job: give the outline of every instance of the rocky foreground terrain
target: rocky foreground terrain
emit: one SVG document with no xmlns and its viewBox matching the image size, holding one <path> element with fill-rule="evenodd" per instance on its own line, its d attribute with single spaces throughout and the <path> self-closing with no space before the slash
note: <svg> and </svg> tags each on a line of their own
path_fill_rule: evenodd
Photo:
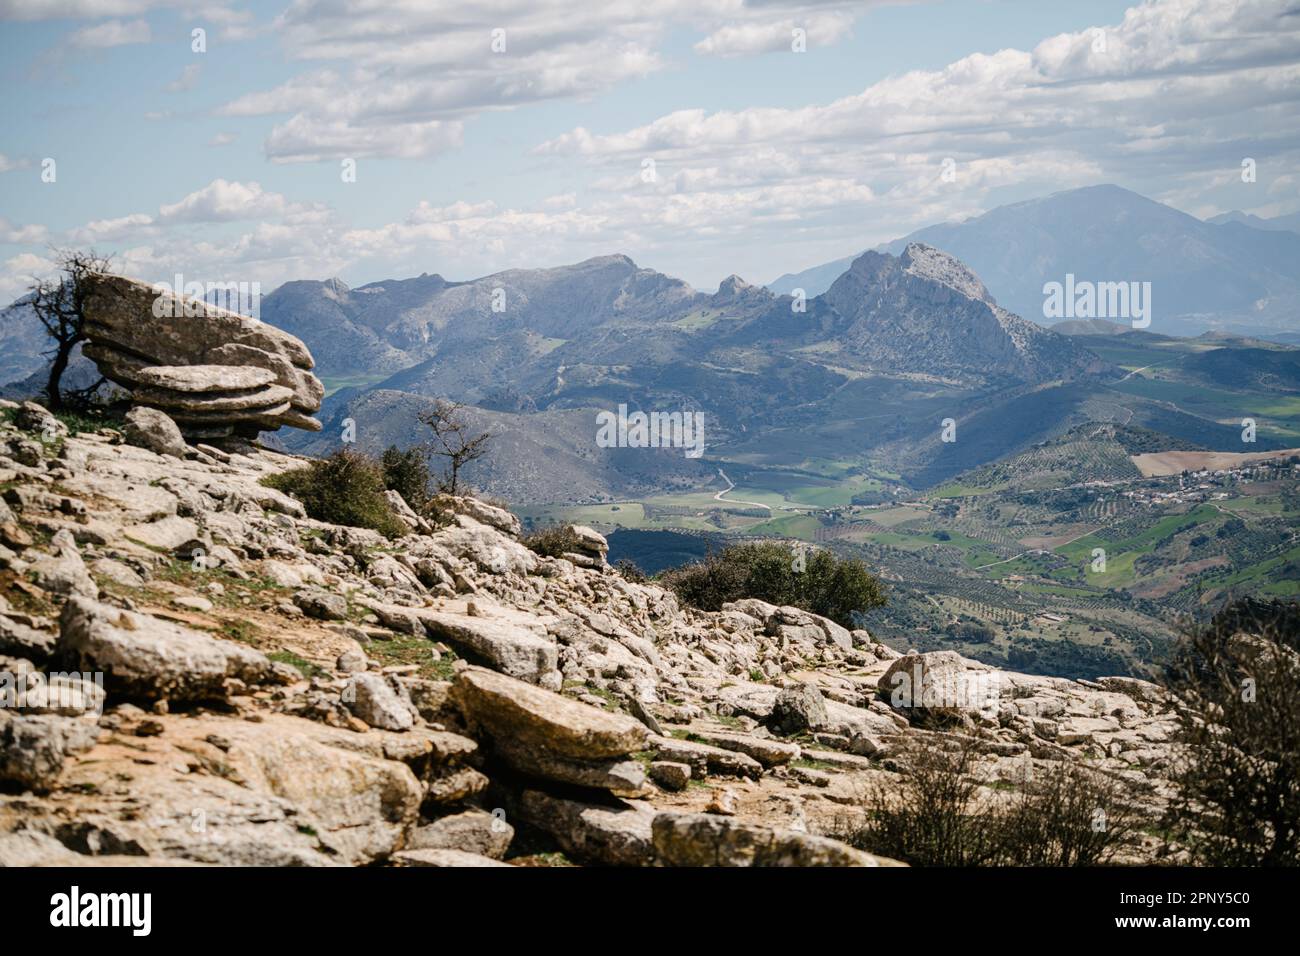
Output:
<svg viewBox="0 0 1300 956">
<path fill-rule="evenodd" d="M 471 498 L 444 498 L 437 526 L 397 504 L 411 532 L 398 539 L 309 519 L 297 501 L 259 482 L 305 462 L 253 446 L 187 446 L 160 412 L 138 409 L 124 429 L 72 434 L 39 405 L 6 403 L 0 417 L 0 693 L 9 692 L 0 713 L 0 864 L 450 865 L 573 863 L 627 865 L 891 865 L 825 835 L 852 828 L 873 788 L 900 785 L 898 756 L 913 742 L 944 749 L 967 737 L 980 751 L 976 771 L 993 793 L 1009 789 L 1030 770 L 1078 760 L 1115 779 L 1152 819 L 1166 799 L 1173 719 L 1157 687 L 1128 678 L 1086 682 L 997 672 L 948 652 L 906 656 L 818 616 L 749 599 L 712 614 L 686 608 L 660 586 L 630 583 L 606 564 L 604 539 L 580 528 L 581 550 L 562 558 L 541 557 L 519 543 L 519 522 L 508 512 Z M 925 705 L 966 684 L 996 692 L 961 706 L 946 730 L 923 729 Z M 922 678 L 913 706 L 898 706 L 881 692 L 899 671 Z"/>
</svg>

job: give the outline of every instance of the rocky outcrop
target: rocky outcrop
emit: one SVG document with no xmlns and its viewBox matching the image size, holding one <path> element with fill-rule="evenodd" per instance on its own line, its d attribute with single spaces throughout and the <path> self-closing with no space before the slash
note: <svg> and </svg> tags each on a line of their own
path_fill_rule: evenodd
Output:
<svg viewBox="0 0 1300 956">
<path fill-rule="evenodd" d="M 73 667 L 105 674 L 114 689 L 126 696 L 171 700 L 221 699 L 228 695 L 227 682 L 233 679 L 250 685 L 269 678 L 272 666 L 263 654 L 233 642 L 218 639 L 156 617 L 121 610 L 76 596 L 67 600 L 60 618 L 60 638 L 55 652 Z"/>
<path fill-rule="evenodd" d="M 104 376 L 129 391 L 135 404 L 161 410 L 190 437 L 211 441 L 236 435 L 248 437 L 286 425 L 317 431 L 322 426 L 311 416 L 319 409 L 325 389 L 311 371 L 315 363 L 305 345 L 298 339 L 261 321 L 120 276 L 98 275 L 86 279 L 84 356 L 95 362 Z"/>
<path fill-rule="evenodd" d="M 599 542 L 589 539 L 586 563 L 536 554 L 520 544 L 518 522 L 505 510 L 466 498 L 440 498 L 442 521 L 396 539 L 309 519 L 298 502 L 259 483 L 268 475 L 302 467 L 302 460 L 263 449 L 188 448 L 180 458 L 107 429 L 43 441 L 33 429 L 52 428 L 44 409 L 10 407 L 0 425 L 0 695 L 22 680 L 0 711 L 0 860 L 48 863 L 137 861 L 253 865 L 483 866 L 550 859 L 605 866 L 888 864 L 829 837 L 860 816 L 871 792 L 901 786 L 910 748 L 975 745 L 974 780 L 995 795 L 1027 774 L 1077 760 L 1116 781 L 1152 821 L 1168 800 L 1175 722 L 1168 698 L 1151 684 L 1121 677 L 1086 682 L 997 671 L 953 654 L 904 655 L 805 611 L 746 599 L 709 613 L 687 609 L 657 585 L 631 583 L 605 564 Z M 912 700 L 892 698 L 902 676 L 919 690 Z M 918 707 L 953 719 L 912 720 Z M 1131 862 L 1152 862 L 1138 846 Z"/>
</svg>

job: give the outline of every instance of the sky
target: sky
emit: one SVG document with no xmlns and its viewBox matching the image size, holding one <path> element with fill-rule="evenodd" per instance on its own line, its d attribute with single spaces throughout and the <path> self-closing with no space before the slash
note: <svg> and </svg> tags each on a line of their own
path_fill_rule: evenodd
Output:
<svg viewBox="0 0 1300 956">
<path fill-rule="evenodd" d="M 308 0 L 222 4 L 172 0 L 0 0 L 0 301 L 9 302 L 52 269 L 54 249 L 88 249 L 113 254 L 116 270 L 150 281 L 260 282 L 266 291 L 287 280 L 338 277 L 350 285 L 429 273 L 462 280 L 512 268 L 544 268 L 617 252 L 711 292 L 730 273 L 758 284 L 890 240 L 926 225 L 1078 186 L 1113 182 L 1202 218 L 1237 208 L 1266 217 L 1300 210 L 1300 0 L 1152 0 L 1143 3 L 1028 0 L 489 0 Z"/>
</svg>

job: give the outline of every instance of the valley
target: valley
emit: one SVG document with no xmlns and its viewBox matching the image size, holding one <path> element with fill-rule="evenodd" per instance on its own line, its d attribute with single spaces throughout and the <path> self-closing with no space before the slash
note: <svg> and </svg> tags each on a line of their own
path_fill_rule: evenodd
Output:
<svg viewBox="0 0 1300 956">
<path fill-rule="evenodd" d="M 612 534 L 612 553 L 635 561 L 654 556 L 662 547 L 657 538 L 695 537 L 699 554 L 733 539 L 773 538 L 812 543 L 862 557 L 890 583 L 889 605 L 866 616 L 866 626 L 898 649 L 954 649 L 979 660 L 1032 672 L 1094 677 L 1117 672 L 1140 674 L 1159 658 L 1181 622 L 1235 595 L 1294 596 L 1300 592 L 1300 377 L 1295 372 L 1295 352 L 1245 340 L 1177 339 L 1143 332 L 1077 337 L 1124 374 L 1079 404 L 1099 417 L 1072 426 L 1064 416 L 1057 435 L 920 489 L 889 467 L 886 455 L 839 460 L 785 457 L 772 447 L 709 448 L 734 484 L 720 501 L 721 476 L 702 491 L 581 505 L 547 504 L 518 509 L 531 525 L 577 520 Z M 1246 444 L 1228 422 L 1256 418 L 1256 445 Z M 620 529 L 639 533 L 624 549 L 617 545 Z M 1105 550 L 1105 565 L 1095 567 L 1094 548 Z"/>
</svg>

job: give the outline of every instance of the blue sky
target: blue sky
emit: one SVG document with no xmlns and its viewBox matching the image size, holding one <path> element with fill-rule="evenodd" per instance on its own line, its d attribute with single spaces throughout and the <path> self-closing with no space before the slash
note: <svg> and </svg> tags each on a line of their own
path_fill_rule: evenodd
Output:
<svg viewBox="0 0 1300 956">
<path fill-rule="evenodd" d="M 1062 3 L 980 0 L 900 3 L 775 0 L 610 1 L 510 0 L 471 4 L 424 0 L 216 4 L 138 0 L 0 0 L 0 94 L 6 122 L 0 141 L 0 298 L 11 299 L 48 267 L 51 245 L 117 253 L 119 268 L 142 278 L 281 281 L 338 275 L 351 285 L 428 271 L 459 278 L 619 252 L 709 290 L 731 272 L 759 282 L 862 249 L 938 220 L 967 216 L 1001 203 L 1098 182 L 1116 182 L 1200 216 L 1237 208 L 1272 216 L 1300 209 L 1296 110 L 1300 91 L 1300 19 L 1283 0 L 1178 0 Z M 1245 156 L 1258 162 L 1256 182 L 1240 181 Z M 807 31 L 806 53 L 790 50 L 795 27 Z M 206 52 L 191 50 L 193 29 L 206 30 Z M 56 182 L 40 180 L 45 158 L 56 160 Z M 491 51 L 493 29 L 505 30 L 505 51 Z M 357 162 L 355 183 L 339 176 L 346 159 Z M 941 177 L 944 159 L 953 158 L 955 179 Z"/>
</svg>

